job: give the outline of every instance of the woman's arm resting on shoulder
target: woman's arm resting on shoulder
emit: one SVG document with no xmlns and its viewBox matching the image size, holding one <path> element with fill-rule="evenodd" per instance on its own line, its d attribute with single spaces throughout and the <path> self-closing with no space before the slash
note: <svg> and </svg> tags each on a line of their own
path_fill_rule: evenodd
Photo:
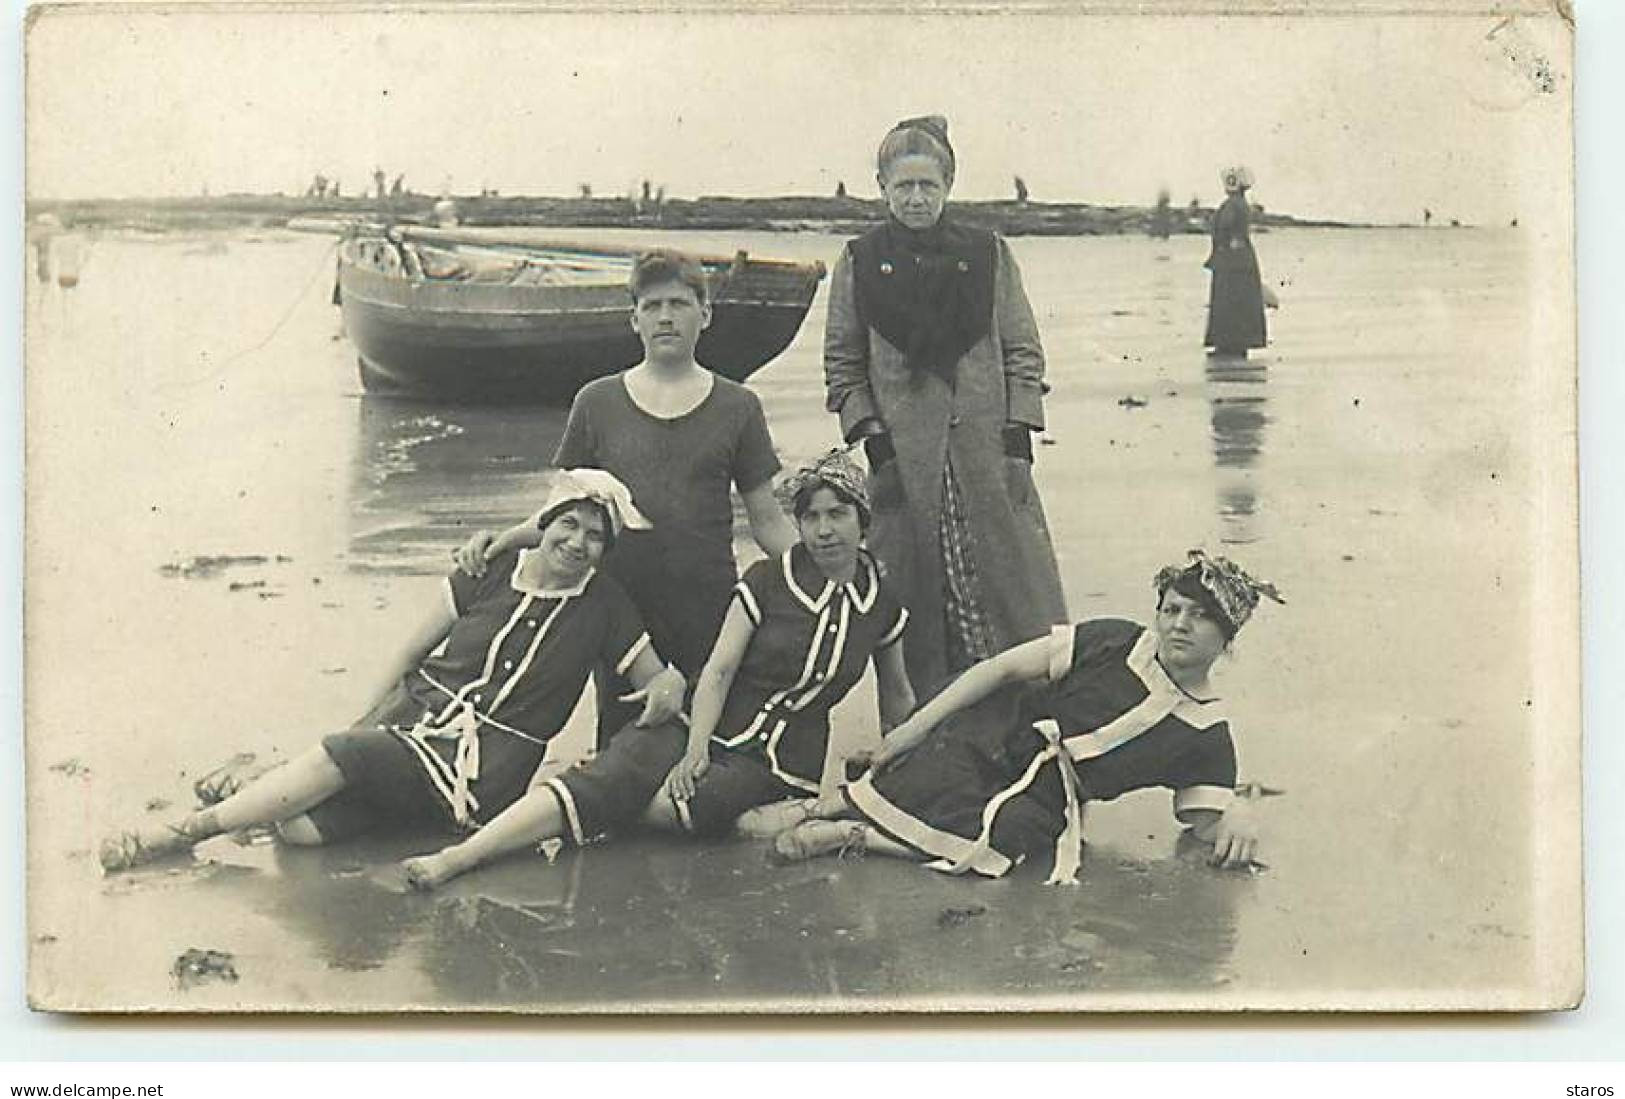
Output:
<svg viewBox="0 0 1625 1099">
<path fill-rule="evenodd" d="M 1191 819 L 1190 831 L 1198 839 L 1213 846 L 1213 850 L 1209 857 L 1210 864 L 1227 869 L 1244 869 L 1253 863 L 1259 844 L 1259 825 L 1256 808 L 1251 799 L 1238 797 L 1223 811 L 1209 810 L 1191 810 L 1188 814 Z"/>
<path fill-rule="evenodd" d="M 880 767 L 910 750 L 933 728 L 948 718 L 982 701 L 999 689 L 1013 683 L 1046 679 L 1049 665 L 1049 639 L 1044 637 L 1015 646 L 969 668 L 940 693 L 885 737 L 880 751 L 875 758 L 875 767 Z"/>
<path fill-rule="evenodd" d="M 368 708 L 376 706 L 403 677 L 416 669 L 423 659 L 445 639 L 455 621 L 455 616 L 442 586 L 440 594 L 425 610 L 400 641 L 375 682 L 371 684 L 368 696 Z"/>
<path fill-rule="evenodd" d="M 770 480 L 741 495 L 746 509 L 753 538 L 765 553 L 776 559 L 800 540 L 797 531 L 773 494 Z"/>
<path fill-rule="evenodd" d="M 682 802 L 692 797 L 696 781 L 709 767 L 709 740 L 716 727 L 733 680 L 756 627 L 737 597 L 731 604 L 712 652 L 697 681 L 689 729 L 688 745 L 684 756 L 670 771 L 662 788 L 662 795 Z"/>
<path fill-rule="evenodd" d="M 454 559 L 457 567 L 466 574 L 478 578 L 484 575 L 488 562 L 503 553 L 516 548 L 531 548 L 540 544 L 541 534 L 530 521 L 511 527 L 497 536 L 486 530 L 477 531 L 464 545 L 454 552 Z"/>
<path fill-rule="evenodd" d="M 635 724 L 640 727 L 650 727 L 674 719 L 681 711 L 687 685 L 680 671 L 674 666 L 665 663 L 651 645 L 646 645 L 628 670 L 628 678 L 637 690 L 619 698 L 623 703 L 643 702 L 643 709 Z"/>
</svg>

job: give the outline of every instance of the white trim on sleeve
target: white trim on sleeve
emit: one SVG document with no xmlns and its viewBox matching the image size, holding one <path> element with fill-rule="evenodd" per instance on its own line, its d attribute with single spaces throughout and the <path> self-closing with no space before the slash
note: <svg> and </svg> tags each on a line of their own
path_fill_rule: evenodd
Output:
<svg viewBox="0 0 1625 1099">
<path fill-rule="evenodd" d="M 617 674 L 623 677 L 627 674 L 628 670 L 645 649 L 651 644 L 651 638 L 647 632 L 643 632 L 631 645 L 624 656 L 619 660 L 615 666 Z"/>
<path fill-rule="evenodd" d="M 888 648 L 901 638 L 909 620 L 909 613 L 906 607 L 899 606 L 899 614 L 895 625 L 881 637 L 876 644 L 877 649 Z"/>
<path fill-rule="evenodd" d="M 1049 644 L 1048 677 L 1051 682 L 1059 682 L 1070 670 L 1073 658 L 1074 627 L 1068 624 L 1053 626 L 1049 634 Z"/>
<path fill-rule="evenodd" d="M 762 612 L 755 596 L 745 581 L 741 579 L 734 587 L 734 593 L 741 603 L 754 626 L 760 627 L 763 619 Z"/>
<path fill-rule="evenodd" d="M 1175 817 L 1182 823 L 1188 823 L 1187 814 L 1194 810 L 1225 811 L 1235 798 L 1234 790 L 1229 787 L 1210 785 L 1198 785 L 1181 788 L 1175 791 L 1173 797 L 1173 809 Z"/>
</svg>

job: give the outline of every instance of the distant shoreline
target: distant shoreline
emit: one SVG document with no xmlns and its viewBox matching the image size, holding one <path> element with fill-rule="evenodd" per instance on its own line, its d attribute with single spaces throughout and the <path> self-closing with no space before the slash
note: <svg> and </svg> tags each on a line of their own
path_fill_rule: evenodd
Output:
<svg viewBox="0 0 1625 1099">
<path fill-rule="evenodd" d="M 642 202 L 624 197 L 453 196 L 462 225 L 499 226 L 857 233 L 878 223 L 885 214 L 880 199 L 800 196 L 745 198 L 715 196 Z M 435 197 L 412 194 L 386 199 L 359 196 L 335 198 L 242 195 L 153 199 L 44 200 L 27 203 L 30 221 L 50 213 L 67 229 L 124 229 L 163 232 L 282 227 L 296 217 L 432 223 Z M 951 207 L 962 223 L 996 230 L 1007 236 L 1082 236 L 1150 233 L 1157 218 L 1156 207 L 1003 201 L 955 201 Z M 1211 206 L 1169 207 L 1163 216 L 1169 235 L 1207 234 Z M 1254 224 L 1269 228 L 1373 228 L 1388 227 L 1324 219 L 1304 219 L 1266 211 L 1255 215 Z"/>
</svg>

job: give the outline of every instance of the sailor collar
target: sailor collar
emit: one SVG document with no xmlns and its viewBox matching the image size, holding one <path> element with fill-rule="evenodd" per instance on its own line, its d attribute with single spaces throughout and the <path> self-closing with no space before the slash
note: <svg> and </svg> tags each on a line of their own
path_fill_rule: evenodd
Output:
<svg viewBox="0 0 1625 1099">
<path fill-rule="evenodd" d="M 879 591 L 879 576 L 872 557 L 860 548 L 853 580 L 839 584 L 825 576 L 812 559 L 804 545 L 797 543 L 781 556 L 781 566 L 786 586 L 794 598 L 810 613 L 819 613 L 826 607 L 838 589 L 843 589 L 859 614 L 870 612 Z M 812 588 L 819 593 L 815 596 L 808 593 Z"/>
<path fill-rule="evenodd" d="M 1166 698 L 1173 704 L 1172 711 L 1197 728 L 1207 728 L 1226 717 L 1226 709 L 1221 698 L 1200 699 L 1190 694 L 1170 677 L 1156 655 L 1156 635 L 1152 629 L 1143 629 L 1126 659 L 1127 666 L 1137 676 L 1152 695 Z"/>
<path fill-rule="evenodd" d="M 579 582 L 567 588 L 543 588 L 532 585 L 523 578 L 526 563 L 541 551 L 536 548 L 528 548 L 520 551 L 510 579 L 510 586 L 517 592 L 530 597 L 564 599 L 580 595 L 590 583 L 596 574 L 596 567 L 590 567 Z"/>
</svg>

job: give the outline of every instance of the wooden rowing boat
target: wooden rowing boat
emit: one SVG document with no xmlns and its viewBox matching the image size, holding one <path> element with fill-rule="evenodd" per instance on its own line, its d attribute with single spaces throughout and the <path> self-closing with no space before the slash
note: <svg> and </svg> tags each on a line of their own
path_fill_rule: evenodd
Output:
<svg viewBox="0 0 1625 1099">
<path fill-rule="evenodd" d="M 371 392 L 455 402 L 564 403 L 587 381 L 637 364 L 643 351 L 630 325 L 626 284 L 637 249 L 561 242 L 518 229 L 397 227 L 350 228 L 341 239 L 335 297 L 342 309 L 346 332 L 357 350 L 362 384 Z M 703 366 L 741 382 L 785 349 L 799 330 L 825 272 L 823 265 L 755 258 L 742 251 L 731 257 L 701 256 L 711 285 L 713 317 L 695 352 Z"/>
</svg>

